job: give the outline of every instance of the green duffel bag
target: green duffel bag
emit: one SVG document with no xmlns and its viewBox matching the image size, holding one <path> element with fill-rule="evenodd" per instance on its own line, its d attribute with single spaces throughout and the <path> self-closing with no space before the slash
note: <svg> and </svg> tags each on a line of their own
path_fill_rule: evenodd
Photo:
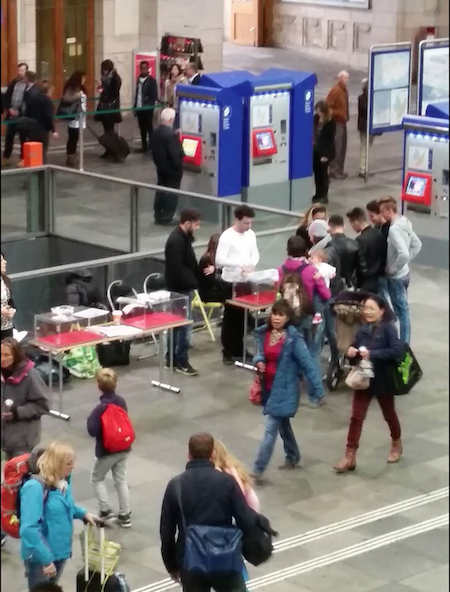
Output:
<svg viewBox="0 0 450 592">
<path fill-rule="evenodd" d="M 101 367 L 98 358 L 95 346 L 82 346 L 71 349 L 64 357 L 63 362 L 64 365 L 72 375 L 78 378 L 94 378 L 97 372 Z"/>
</svg>

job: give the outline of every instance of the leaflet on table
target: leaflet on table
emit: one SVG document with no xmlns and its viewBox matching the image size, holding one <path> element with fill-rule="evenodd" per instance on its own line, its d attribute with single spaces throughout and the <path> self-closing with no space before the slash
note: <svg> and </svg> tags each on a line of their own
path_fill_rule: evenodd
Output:
<svg viewBox="0 0 450 592">
<path fill-rule="evenodd" d="M 88 308 L 75 313 L 74 311 L 73 316 L 80 318 L 90 319 L 99 317 L 100 316 L 106 316 L 104 315 L 108 313 L 103 309 L 93 308 Z"/>
<path fill-rule="evenodd" d="M 91 327 L 90 330 L 105 336 L 109 338 L 118 337 L 130 337 L 140 335 L 142 332 L 142 330 L 134 327 L 123 325 L 113 325 L 111 326 L 99 326 Z"/>
</svg>

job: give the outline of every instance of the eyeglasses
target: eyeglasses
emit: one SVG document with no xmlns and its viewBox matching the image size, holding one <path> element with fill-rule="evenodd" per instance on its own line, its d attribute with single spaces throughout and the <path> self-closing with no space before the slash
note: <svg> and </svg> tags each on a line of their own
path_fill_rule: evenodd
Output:
<svg viewBox="0 0 450 592">
<path fill-rule="evenodd" d="M 378 312 L 379 310 L 379 309 L 374 307 L 370 307 L 364 306 L 363 309 L 366 312 Z"/>
</svg>

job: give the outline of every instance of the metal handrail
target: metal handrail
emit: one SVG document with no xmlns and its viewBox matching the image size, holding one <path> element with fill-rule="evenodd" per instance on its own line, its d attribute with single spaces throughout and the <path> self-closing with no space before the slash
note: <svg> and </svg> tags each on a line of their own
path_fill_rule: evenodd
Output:
<svg viewBox="0 0 450 592">
<path fill-rule="evenodd" d="M 26 169 L 17 169 L 2 171 L 1 176 L 8 176 L 17 175 L 49 170 L 61 171 L 68 174 L 72 174 L 117 183 L 131 187 L 161 191 L 161 186 L 123 178 L 106 175 L 88 171 L 82 171 L 51 164 L 34 167 L 30 167 Z M 224 198 L 209 196 L 202 194 L 164 187 L 164 193 L 171 193 L 179 196 L 190 197 L 227 206 L 241 206 L 242 202 Z M 257 211 L 262 211 L 273 214 L 286 215 L 294 218 L 303 216 L 303 213 L 274 208 L 255 204 L 247 204 Z"/>
</svg>

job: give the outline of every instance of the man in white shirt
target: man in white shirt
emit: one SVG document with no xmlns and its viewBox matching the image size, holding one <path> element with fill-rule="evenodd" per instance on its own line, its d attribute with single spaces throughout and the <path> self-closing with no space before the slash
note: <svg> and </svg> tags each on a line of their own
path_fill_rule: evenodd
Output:
<svg viewBox="0 0 450 592">
<path fill-rule="evenodd" d="M 219 240 L 216 256 L 216 266 L 222 269 L 222 280 L 224 284 L 224 293 L 231 299 L 233 282 L 246 281 L 246 275 L 255 269 L 260 257 L 255 234 L 251 228 L 255 214 L 254 210 L 246 205 L 236 207 L 234 224 L 222 234 Z M 225 304 L 225 310 L 222 328 L 223 362 L 228 365 L 232 365 L 235 360 L 242 358 L 245 344 L 243 343 L 244 327 L 244 313 L 242 309 Z"/>
</svg>

